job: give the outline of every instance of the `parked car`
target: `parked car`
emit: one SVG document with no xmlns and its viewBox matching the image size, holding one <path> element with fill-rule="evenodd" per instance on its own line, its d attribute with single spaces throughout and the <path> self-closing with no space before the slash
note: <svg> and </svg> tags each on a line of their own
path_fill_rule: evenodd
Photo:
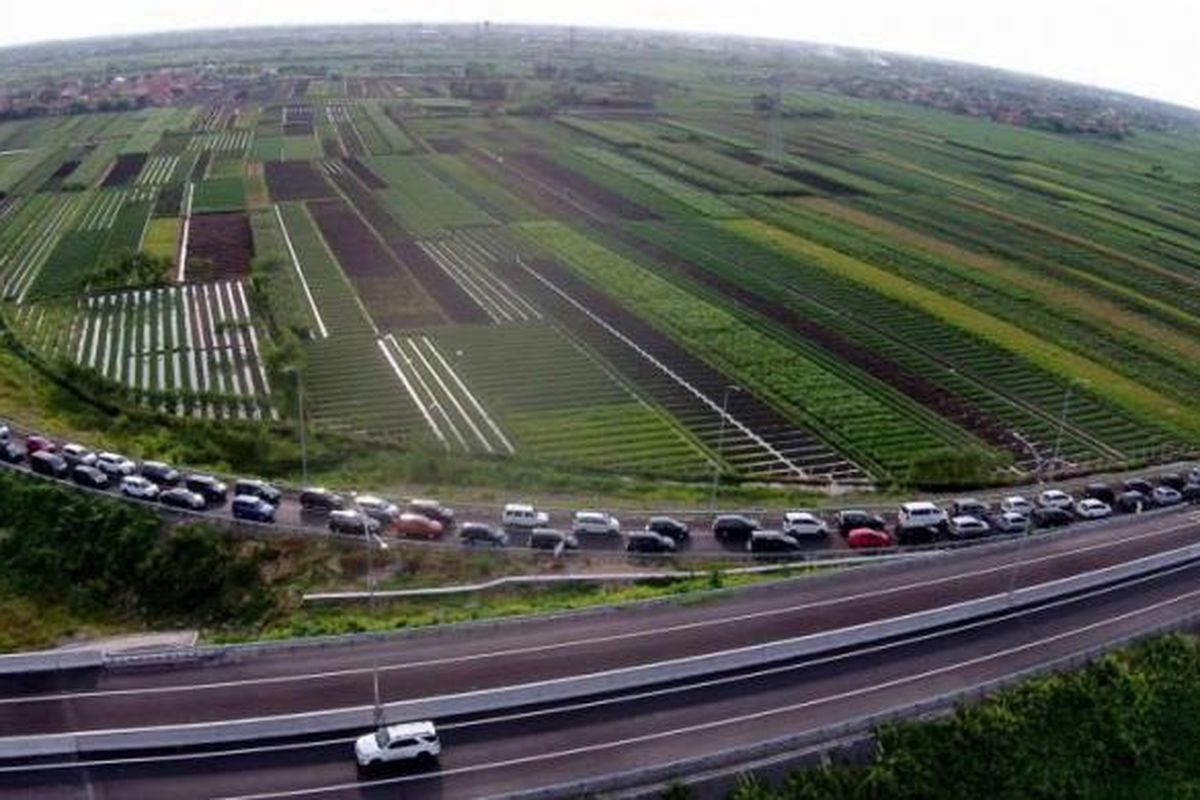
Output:
<svg viewBox="0 0 1200 800">
<path fill-rule="evenodd" d="M 853 529 L 864 528 L 869 528 L 882 531 L 887 527 L 885 521 L 881 516 L 861 510 L 853 509 L 837 512 L 835 521 L 840 534 L 846 537 Z"/>
<path fill-rule="evenodd" d="M 382 727 L 376 732 L 359 737 L 355 744 L 355 755 L 358 766 L 365 769 L 382 763 L 397 761 L 435 762 L 441 752 L 441 745 L 433 722 L 418 722 Z"/>
<path fill-rule="evenodd" d="M 207 503 L 217 505 L 224 503 L 228 496 L 228 488 L 225 483 L 210 475 L 195 473 L 184 476 L 183 483 L 186 488 L 201 495 Z"/>
<path fill-rule="evenodd" d="M 746 544 L 747 552 L 758 554 L 787 553 L 796 551 L 800 549 L 800 544 L 795 538 L 781 531 L 757 530 L 750 534 Z"/>
<path fill-rule="evenodd" d="M 577 511 L 573 517 L 572 529 L 576 536 L 585 534 L 590 535 L 599 535 L 616 536 L 620 535 L 620 524 L 617 518 L 605 512 L 589 511 Z"/>
<path fill-rule="evenodd" d="M 1183 489 L 1187 482 L 1184 476 L 1178 473 L 1163 473 L 1156 478 L 1159 485 L 1166 486 L 1179 491 Z"/>
<path fill-rule="evenodd" d="M 142 476 L 162 487 L 168 487 L 176 485 L 179 481 L 181 476 L 178 470 L 160 461 L 147 461 L 142 463 L 141 472 Z"/>
<path fill-rule="evenodd" d="M 45 437 L 38 435 L 29 435 L 25 441 L 26 451 L 27 455 L 32 456 L 35 452 L 44 451 L 53 452 L 57 449 L 54 443 Z"/>
<path fill-rule="evenodd" d="M 1136 490 L 1127 490 L 1122 492 L 1116 497 L 1115 509 L 1123 513 L 1138 513 L 1150 507 L 1150 500 L 1148 495 Z"/>
<path fill-rule="evenodd" d="M 263 523 L 271 523 L 275 522 L 276 507 L 268 501 L 256 495 L 246 494 L 236 494 L 231 505 L 232 514 L 235 519 L 248 520 Z"/>
<path fill-rule="evenodd" d="M 11 464 L 16 464 L 21 462 L 25 457 L 25 450 L 11 440 L 0 442 L 0 461 Z"/>
<path fill-rule="evenodd" d="M 1001 512 L 1014 512 L 1029 516 L 1034 507 L 1032 503 L 1024 497 L 1019 495 L 1007 496 L 1001 501 L 1000 508 Z"/>
<path fill-rule="evenodd" d="M 899 530 L 922 528 L 938 529 L 946 527 L 947 522 L 946 513 L 933 503 L 924 501 L 902 503 L 899 510 L 897 526 Z"/>
<path fill-rule="evenodd" d="M 949 523 L 942 525 L 901 527 L 897 525 L 894 530 L 893 537 L 896 544 L 904 546 L 925 545 L 936 542 L 949 532 Z"/>
<path fill-rule="evenodd" d="M 155 500 L 159 493 L 159 488 L 156 484 L 141 476 L 126 476 L 121 479 L 119 487 L 122 494 L 132 498 L 144 500 Z"/>
<path fill-rule="evenodd" d="M 11 435 L 11 431 L 9 425 L 5 423 L 0 422 L 0 442 L 6 442 L 10 439 Z"/>
<path fill-rule="evenodd" d="M 523 529 L 532 529 L 544 527 L 548 524 L 548 515 L 535 509 L 532 505 L 520 503 L 508 503 L 503 509 L 501 519 L 502 526 L 506 528 Z"/>
<path fill-rule="evenodd" d="M 369 535 L 377 535 L 381 528 L 380 522 L 360 511 L 352 509 L 336 509 L 330 512 L 328 524 L 329 529 L 334 533 L 355 534 L 361 535 L 365 533 Z"/>
<path fill-rule="evenodd" d="M 678 545 L 690 538 L 690 530 L 686 524 L 673 518 L 664 516 L 652 516 L 647 522 L 645 530 L 669 537 Z"/>
<path fill-rule="evenodd" d="M 1083 497 L 1085 498 L 1098 500 L 1110 506 L 1114 505 L 1116 498 L 1116 494 L 1110 485 L 1103 483 L 1091 483 L 1086 486 L 1083 492 Z"/>
<path fill-rule="evenodd" d="M 847 545 L 852 549 L 869 549 L 886 548 L 892 546 L 892 537 L 885 531 L 872 528 L 857 528 L 847 533 Z"/>
<path fill-rule="evenodd" d="M 955 517 L 966 516 L 973 517 L 979 520 L 985 519 L 990 512 L 990 508 L 988 504 L 975 498 L 958 498 L 952 502 L 950 510 L 950 516 Z"/>
<path fill-rule="evenodd" d="M 76 483 L 82 486 L 94 489 L 106 489 L 109 484 L 109 476 L 104 472 L 93 466 L 82 464 L 77 464 L 71 471 L 72 480 Z"/>
<path fill-rule="evenodd" d="M 1075 513 L 1082 519 L 1103 519 L 1112 515 L 1112 509 L 1110 505 L 1101 500 L 1094 498 L 1084 498 L 1077 502 L 1075 506 Z"/>
<path fill-rule="evenodd" d="M 341 495 L 321 487 L 310 487 L 302 490 L 299 495 L 299 503 L 303 512 L 318 513 L 326 513 L 336 510 L 345 509 L 346 501 Z"/>
<path fill-rule="evenodd" d="M 163 505 L 193 511 L 201 511 L 205 509 L 206 503 L 203 497 L 197 493 L 182 487 L 170 487 L 161 491 L 158 498 Z"/>
<path fill-rule="evenodd" d="M 1030 518 L 1035 528 L 1049 528 L 1068 526 L 1075 520 L 1074 516 L 1065 509 L 1051 506 L 1035 508 L 1031 514 Z"/>
<path fill-rule="evenodd" d="M 665 554 L 674 553 L 676 549 L 675 540 L 668 536 L 647 530 L 631 532 L 626 540 L 625 547 L 626 551 L 633 553 L 648 553 Z"/>
<path fill-rule="evenodd" d="M 1200 485 L 1200 465 L 1193 465 L 1188 472 L 1188 477 L 1187 481 L 1188 483 Z"/>
<path fill-rule="evenodd" d="M 137 473 L 137 466 L 135 462 L 119 454 L 111 452 L 102 452 L 97 454 L 95 466 L 112 478 L 119 478 Z"/>
<path fill-rule="evenodd" d="M 235 496 L 255 496 L 275 506 L 279 505 L 283 497 L 282 492 L 276 487 L 262 480 L 241 478 L 235 481 L 234 490 Z"/>
<path fill-rule="evenodd" d="M 725 542 L 732 540 L 742 540 L 747 538 L 755 531 L 761 528 L 759 522 L 742 515 L 729 514 L 716 516 L 712 525 L 712 533 L 718 541 Z"/>
<path fill-rule="evenodd" d="M 1181 496 L 1184 501 L 1190 504 L 1200 503 L 1200 482 L 1189 482 L 1181 492 Z M 2 452 L 0 452 L 0 458 L 3 458 Z"/>
<path fill-rule="evenodd" d="M 1066 511 L 1070 511 L 1074 503 L 1073 499 L 1070 495 L 1063 491 L 1058 489 L 1048 489 L 1041 492 L 1038 498 L 1038 505 L 1044 508 L 1058 508 Z"/>
<path fill-rule="evenodd" d="M 440 523 L 446 531 L 453 528 L 455 523 L 455 514 L 453 509 L 444 506 L 436 500 L 415 498 L 409 501 L 406 509 L 410 512 L 415 513 Z"/>
<path fill-rule="evenodd" d="M 1153 505 L 1157 507 L 1167 507 L 1180 504 L 1182 501 L 1182 496 L 1179 491 L 1169 486 L 1158 486 L 1153 489 L 1151 497 Z"/>
<path fill-rule="evenodd" d="M 359 510 L 378 521 L 385 527 L 394 523 L 400 517 L 400 509 L 396 504 L 382 498 L 371 495 L 356 495 L 353 501 Z"/>
<path fill-rule="evenodd" d="M 990 529 L 988 524 L 980 518 L 970 515 L 960 515 L 952 518 L 950 522 L 950 532 L 953 537 L 961 540 L 981 537 L 986 535 Z"/>
<path fill-rule="evenodd" d="M 785 512 L 784 519 L 784 533 L 797 540 L 825 540 L 829 534 L 828 527 L 824 520 L 809 512 L 803 511 Z"/>
<path fill-rule="evenodd" d="M 535 528 L 530 532 L 529 545 L 532 549 L 556 551 L 561 550 L 566 551 L 579 549 L 579 541 L 574 535 L 551 528 Z"/>
<path fill-rule="evenodd" d="M 94 452 L 82 445 L 74 443 L 67 443 L 60 449 L 60 453 L 72 467 L 80 464 L 88 466 L 92 466 L 96 463 L 97 457 Z"/>
<path fill-rule="evenodd" d="M 477 522 L 466 522 L 461 527 L 459 534 L 460 540 L 464 545 L 475 546 L 482 545 L 496 547 L 506 547 L 509 541 L 508 534 L 490 525 Z"/>
<path fill-rule="evenodd" d="M 395 533 L 400 537 L 423 539 L 436 539 L 441 537 L 444 531 L 444 526 L 439 522 L 415 513 L 405 512 L 398 516 L 392 526 Z"/>
<path fill-rule="evenodd" d="M 56 453 L 46 450 L 39 450 L 29 455 L 29 465 L 32 471 L 45 476 L 62 479 L 67 477 L 70 471 L 70 467 L 66 460 Z"/>
<path fill-rule="evenodd" d="M 1153 491 L 1153 485 L 1148 481 L 1141 478 L 1132 478 L 1124 481 L 1122 487 L 1124 491 L 1137 491 L 1149 498 Z"/>
<path fill-rule="evenodd" d="M 1030 526 L 1030 521 L 1028 515 L 1015 511 L 1004 511 L 992 518 L 991 523 L 992 529 L 1000 533 L 1007 534 L 1014 534 L 1026 532 Z"/>
</svg>

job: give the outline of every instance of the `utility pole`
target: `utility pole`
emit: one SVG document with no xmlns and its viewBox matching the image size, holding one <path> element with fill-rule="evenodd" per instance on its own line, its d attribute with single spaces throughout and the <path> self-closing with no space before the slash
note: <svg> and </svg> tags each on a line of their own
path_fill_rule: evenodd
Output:
<svg viewBox="0 0 1200 800">
<path fill-rule="evenodd" d="M 728 414 L 727 409 L 730 392 L 741 392 L 740 387 L 735 385 L 726 385 L 724 389 L 721 410 L 721 416 L 717 452 L 717 458 L 714 464 L 714 471 L 710 499 L 710 508 L 715 510 L 718 489 L 723 458 L 723 448 Z"/>
<path fill-rule="evenodd" d="M 368 516 L 360 510 L 364 539 L 366 547 L 366 577 L 368 589 L 368 602 L 369 614 L 373 619 L 375 611 L 375 581 L 373 571 L 371 534 Z M 380 680 L 378 655 L 372 644 L 372 658 L 373 720 L 375 729 L 382 728 L 384 721 L 383 708 L 381 698 Z M 387 547 L 381 541 L 381 547 Z"/>
</svg>

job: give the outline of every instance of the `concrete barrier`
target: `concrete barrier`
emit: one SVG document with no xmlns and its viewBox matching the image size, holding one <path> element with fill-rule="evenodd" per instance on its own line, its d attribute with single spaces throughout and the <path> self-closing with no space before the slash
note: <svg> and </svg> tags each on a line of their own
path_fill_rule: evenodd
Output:
<svg viewBox="0 0 1200 800">
<path fill-rule="evenodd" d="M 94 649 L 68 649 L 62 650 L 30 652 L 7 655 L 0 655 L 0 675 L 11 675 L 88 668 L 99 668 L 105 665 L 105 657 L 103 651 Z"/>
<path fill-rule="evenodd" d="M 385 705 L 386 721 L 451 717 L 512 709 L 533 704 L 566 701 L 789 660 L 924 631 L 995 614 L 1015 607 L 1041 603 L 1200 559 L 1200 543 L 1109 567 L 995 595 L 849 627 L 734 649 L 618 669 L 497 688 L 399 701 Z M 73 736 L 29 736 L 0 738 L 0 758 L 18 758 L 34 754 L 85 755 L 164 747 L 224 744 L 370 728 L 373 724 L 372 707 L 362 706 L 315 712 L 181 725 L 76 732 Z"/>
</svg>

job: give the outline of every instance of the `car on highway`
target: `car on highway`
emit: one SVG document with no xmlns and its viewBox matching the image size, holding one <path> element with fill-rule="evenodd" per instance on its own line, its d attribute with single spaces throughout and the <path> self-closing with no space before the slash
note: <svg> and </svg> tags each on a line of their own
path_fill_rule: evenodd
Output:
<svg viewBox="0 0 1200 800">
<path fill-rule="evenodd" d="M 743 515 L 732 514 L 718 515 L 712 523 L 712 531 L 714 538 L 721 542 L 726 542 L 732 540 L 744 540 L 761 527 L 759 522 Z"/>
<path fill-rule="evenodd" d="M 829 532 L 828 527 L 825 521 L 811 512 L 803 511 L 791 511 L 784 514 L 784 521 L 783 532 L 797 540 L 823 540 L 828 538 Z"/>
<path fill-rule="evenodd" d="M 137 473 L 137 466 L 135 462 L 128 458 L 113 452 L 104 451 L 97 454 L 96 462 L 94 466 L 113 478 L 119 478 Z"/>
<path fill-rule="evenodd" d="M 801 546 L 797 539 L 781 531 L 769 530 L 757 530 L 751 533 L 746 543 L 746 551 L 753 554 L 770 554 L 791 553 L 799 550 Z"/>
<path fill-rule="evenodd" d="M 1116 498 L 1116 493 L 1110 485 L 1105 483 L 1090 483 L 1083 489 L 1083 498 L 1098 500 L 1110 506 L 1114 505 Z"/>
<path fill-rule="evenodd" d="M 1058 508 L 1069 512 L 1074 504 L 1074 500 L 1070 495 L 1063 491 L 1058 489 L 1048 489 L 1041 492 L 1038 497 L 1038 505 L 1044 508 Z"/>
<path fill-rule="evenodd" d="M 1034 505 L 1029 500 L 1022 496 L 1018 495 L 1006 496 L 1001 502 L 1000 507 L 1001 512 L 1016 512 L 1028 516 L 1034 510 Z"/>
<path fill-rule="evenodd" d="M 1034 528 L 1052 528 L 1068 526 L 1074 522 L 1075 518 L 1071 512 L 1062 508 L 1051 506 L 1035 508 L 1030 516 Z"/>
<path fill-rule="evenodd" d="M 82 464 L 76 464 L 71 471 L 71 477 L 74 482 L 84 487 L 101 490 L 108 488 L 110 480 L 109 476 L 104 472 L 93 466 Z"/>
<path fill-rule="evenodd" d="M 869 528 L 882 531 L 886 529 L 886 522 L 881 516 L 857 509 L 839 510 L 835 516 L 835 523 L 841 536 L 847 536 L 852 530 L 860 528 Z"/>
<path fill-rule="evenodd" d="M 188 489 L 201 495 L 209 505 L 219 505 L 225 502 L 228 496 L 228 488 L 226 484 L 213 476 L 199 473 L 190 473 L 183 478 L 183 485 Z"/>
<path fill-rule="evenodd" d="M 687 541 L 690 537 L 690 530 L 688 525 L 674 518 L 666 516 L 652 516 L 647 521 L 645 530 L 662 535 L 667 536 L 675 541 L 677 545 Z"/>
<path fill-rule="evenodd" d="M 441 524 L 445 530 L 451 530 L 455 524 L 455 514 L 454 510 L 433 499 L 415 498 L 409 501 L 407 505 L 407 511 L 418 514 Z"/>
<path fill-rule="evenodd" d="M 621 531 L 619 520 L 615 517 L 605 512 L 591 511 L 577 511 L 573 516 L 572 527 L 573 533 L 577 536 L 584 535 L 619 536 Z"/>
<path fill-rule="evenodd" d="M 1152 492 L 1151 498 L 1152 502 L 1155 507 L 1167 507 L 1180 504 L 1183 500 L 1181 492 L 1169 486 L 1155 486 Z"/>
<path fill-rule="evenodd" d="M 1110 505 L 1099 499 L 1090 497 L 1079 500 L 1075 505 L 1074 511 L 1079 518 L 1090 520 L 1099 519 L 1103 519 L 1112 515 L 1112 509 Z"/>
<path fill-rule="evenodd" d="M 671 537 L 648 530 L 632 531 L 626 539 L 625 548 L 627 552 L 636 553 L 667 554 L 676 552 L 676 542 Z"/>
<path fill-rule="evenodd" d="M 943 529 L 947 524 L 946 512 L 933 503 L 925 501 L 903 502 L 899 508 L 897 526 L 899 530 L 923 528 L 932 529 Z"/>
<path fill-rule="evenodd" d="M 1187 482 L 1185 477 L 1179 473 L 1164 473 L 1157 476 L 1156 480 L 1159 485 L 1169 487 L 1177 491 L 1181 491 Z"/>
<path fill-rule="evenodd" d="M 279 505 L 283 498 L 283 493 L 276 487 L 260 479 L 239 478 L 234 482 L 234 496 L 255 496 L 275 506 Z"/>
<path fill-rule="evenodd" d="M 1153 485 L 1145 479 L 1141 478 L 1133 478 L 1123 481 L 1122 488 L 1125 491 L 1135 491 L 1139 492 L 1149 498 L 1153 491 Z"/>
<path fill-rule="evenodd" d="M 193 511 L 203 511 L 206 507 L 206 503 L 203 497 L 197 493 L 182 487 L 169 487 L 160 491 L 158 499 L 162 504 L 170 507 Z"/>
<path fill-rule="evenodd" d="M 553 528 L 535 528 L 530 532 L 529 545 L 531 549 L 554 551 L 558 552 L 579 550 L 579 540 L 573 535 Z"/>
<path fill-rule="evenodd" d="M 992 530 L 1004 534 L 1014 534 L 1026 532 L 1030 526 L 1028 515 L 1014 511 L 1005 511 L 994 516 L 989 520 Z"/>
<path fill-rule="evenodd" d="M 231 506 L 232 515 L 236 519 L 253 521 L 263 523 L 271 523 L 275 522 L 276 509 L 275 505 L 257 495 L 245 494 L 239 494 L 234 496 Z"/>
<path fill-rule="evenodd" d="M 29 455 L 29 465 L 32 471 L 44 476 L 62 479 L 68 476 L 71 468 L 67 461 L 55 452 L 47 450 L 38 450 Z"/>
<path fill-rule="evenodd" d="M 0 442 L 0 461 L 11 464 L 19 464 L 25 457 L 25 450 L 15 442 L 10 440 Z"/>
<path fill-rule="evenodd" d="M 322 487 L 307 487 L 300 492 L 298 500 L 303 512 L 312 513 L 326 513 L 346 508 L 346 499 L 341 495 Z"/>
<path fill-rule="evenodd" d="M 400 515 L 400 509 L 395 503 L 373 495 L 362 494 L 354 496 L 354 504 L 359 510 L 378 521 L 385 526 L 389 526 L 397 520 Z"/>
<path fill-rule="evenodd" d="M 508 546 L 509 538 L 507 533 L 492 526 L 484 523 L 468 521 L 462 524 L 459 533 L 460 542 L 468 546 L 480 546 L 503 547 Z"/>
<path fill-rule="evenodd" d="M 175 486 L 180 480 L 181 476 L 178 470 L 160 461 L 147 461 L 142 464 L 140 472 L 142 476 L 162 487 Z"/>
<path fill-rule="evenodd" d="M 532 505 L 521 503 L 507 503 L 504 508 L 501 517 L 502 527 L 516 529 L 526 529 L 530 530 L 548 525 L 548 516 L 545 512 L 537 511 Z"/>
<path fill-rule="evenodd" d="M 43 451 L 53 452 L 57 449 L 55 444 L 47 438 L 39 435 L 29 435 L 25 441 L 26 453 L 30 456 L 36 452 Z"/>
<path fill-rule="evenodd" d="M 953 517 L 950 521 L 950 534 L 954 539 L 962 540 L 982 537 L 988 534 L 991 527 L 981 518 L 970 515 L 961 515 Z"/>
<path fill-rule="evenodd" d="M 440 538 L 444 532 L 444 527 L 440 522 L 428 518 L 422 515 L 410 512 L 403 512 L 396 519 L 391 526 L 396 535 L 407 538 L 422 539 L 430 540 Z"/>
<path fill-rule="evenodd" d="M 120 492 L 124 495 L 135 499 L 148 500 L 156 500 L 160 490 L 157 484 L 141 476 L 124 476 L 119 485 Z"/>
<path fill-rule="evenodd" d="M 381 523 L 376 519 L 358 510 L 352 509 L 335 509 L 329 513 L 328 527 L 332 533 L 357 534 L 377 535 L 381 529 Z"/>
<path fill-rule="evenodd" d="M 1139 513 L 1150 507 L 1150 500 L 1148 495 L 1136 490 L 1127 490 L 1121 492 L 1117 497 L 1113 508 L 1122 513 Z"/>
<path fill-rule="evenodd" d="M 358 766 L 365 769 L 388 762 L 411 761 L 433 764 L 441 754 L 441 744 L 433 722 L 415 722 L 382 727 L 375 732 L 361 736 L 355 741 L 355 755 Z"/>
<path fill-rule="evenodd" d="M 60 453 L 71 466 L 80 465 L 93 466 L 96 462 L 97 458 L 96 454 L 88 448 L 82 445 L 75 443 L 67 443 L 60 448 Z"/>
<path fill-rule="evenodd" d="M 980 520 L 985 519 L 990 512 L 990 506 L 986 503 L 975 498 L 958 498 L 952 501 L 949 512 L 950 517 L 970 516 Z"/>
<path fill-rule="evenodd" d="M 851 530 L 846 537 L 848 547 L 852 549 L 875 549 L 892 547 L 893 542 L 892 537 L 887 531 L 864 527 Z"/>
</svg>

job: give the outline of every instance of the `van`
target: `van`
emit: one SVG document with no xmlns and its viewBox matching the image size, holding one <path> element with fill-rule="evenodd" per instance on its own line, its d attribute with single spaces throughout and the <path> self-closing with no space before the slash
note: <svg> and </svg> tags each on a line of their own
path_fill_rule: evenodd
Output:
<svg viewBox="0 0 1200 800">
<path fill-rule="evenodd" d="M 918 501 L 904 503 L 899 507 L 898 524 L 899 529 L 916 528 L 943 528 L 947 523 L 947 518 L 945 512 L 933 503 L 924 501 Z"/>
<path fill-rule="evenodd" d="M 548 524 L 548 515 L 543 512 L 536 511 L 532 505 L 516 503 L 509 503 L 503 509 L 501 522 L 503 527 L 508 528 L 534 529 Z"/>
</svg>

